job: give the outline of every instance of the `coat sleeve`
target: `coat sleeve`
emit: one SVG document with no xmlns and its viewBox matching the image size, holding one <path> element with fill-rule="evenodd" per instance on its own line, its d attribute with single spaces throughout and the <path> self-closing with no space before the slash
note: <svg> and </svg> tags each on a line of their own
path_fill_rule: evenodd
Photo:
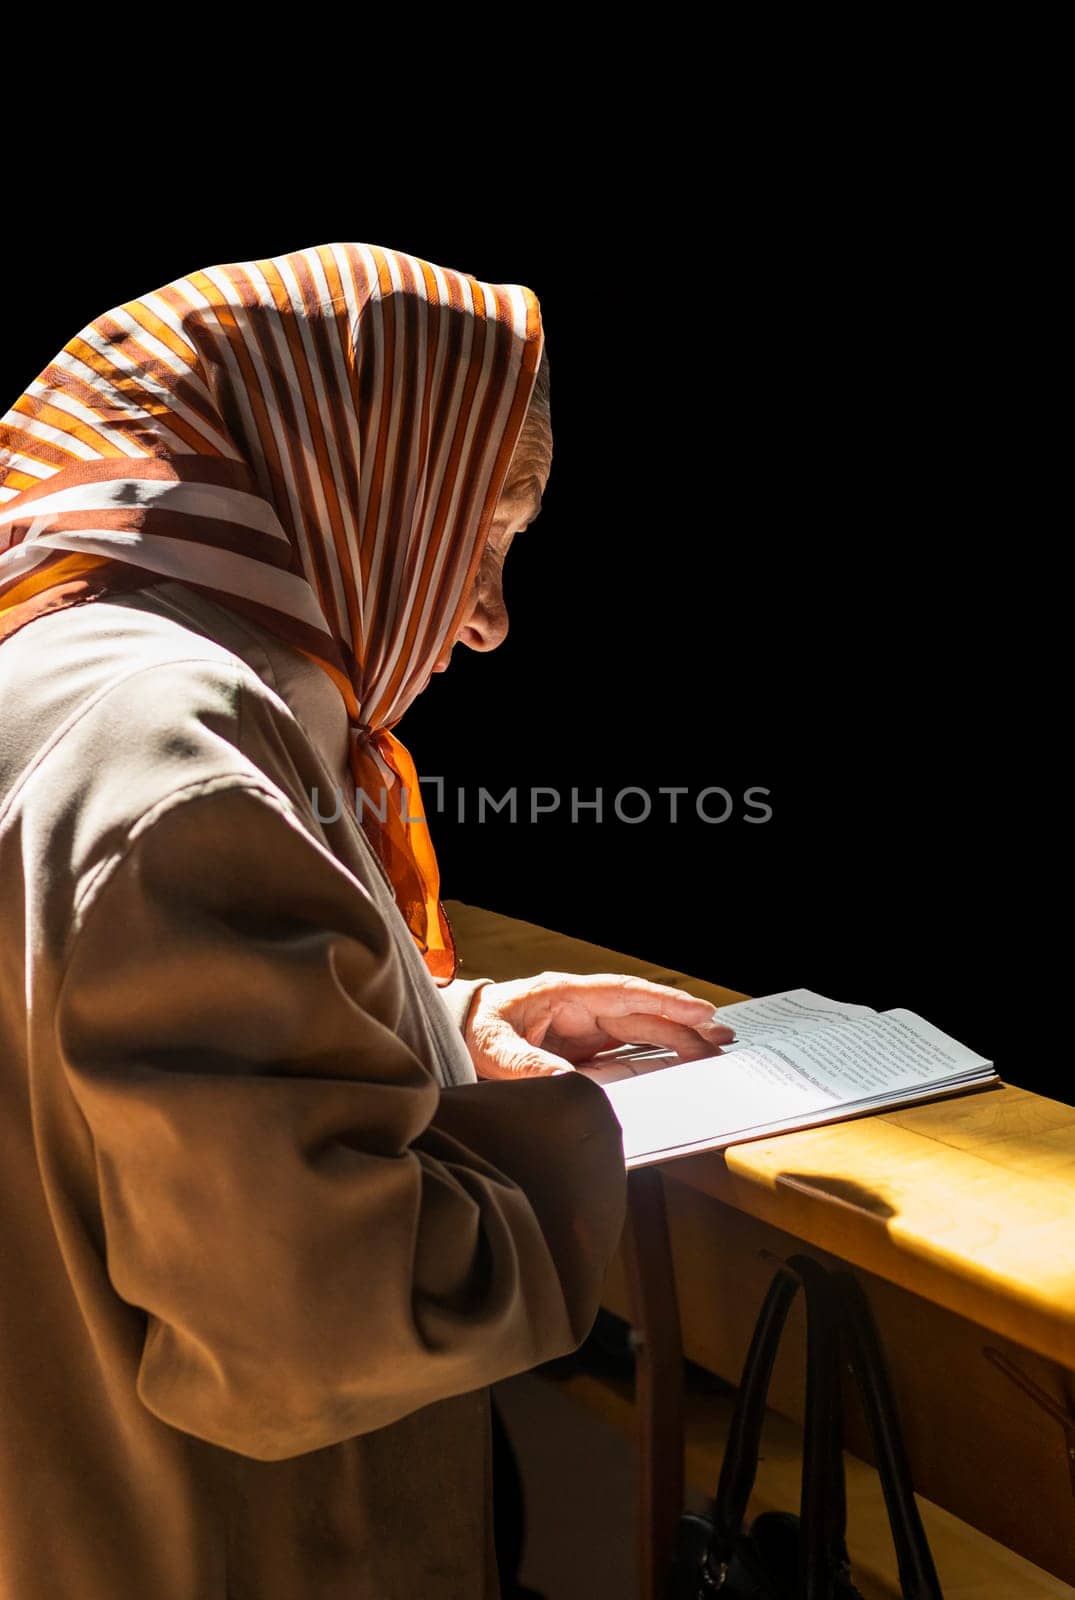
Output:
<svg viewBox="0 0 1075 1600">
<path fill-rule="evenodd" d="M 495 981 L 490 978 L 464 979 L 455 977 L 450 983 L 439 988 L 438 993 L 459 1032 L 464 1032 L 466 1019 L 472 1002 L 477 991 Z"/>
<path fill-rule="evenodd" d="M 594 1323 L 606 1266 L 618 1242 L 627 1193 L 619 1126 L 601 1089 L 578 1075 L 444 1088 L 398 1033 L 402 989 L 391 933 L 373 899 L 274 793 L 242 781 L 176 797 L 142 820 L 80 919 L 57 1000 L 56 1034 L 62 1066 L 94 1140 L 107 1270 L 116 1293 L 146 1314 L 136 1389 L 158 1418 L 201 1439 L 260 1460 L 286 1459 L 381 1427 L 429 1403 L 483 1386 L 577 1347 Z"/>
</svg>

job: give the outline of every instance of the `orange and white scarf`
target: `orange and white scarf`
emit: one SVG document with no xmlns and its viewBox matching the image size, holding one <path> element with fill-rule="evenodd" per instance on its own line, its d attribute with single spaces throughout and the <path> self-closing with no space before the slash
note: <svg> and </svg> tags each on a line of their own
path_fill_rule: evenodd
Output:
<svg viewBox="0 0 1075 1600">
<path fill-rule="evenodd" d="M 532 393 L 543 341 L 539 302 L 525 286 L 490 284 L 382 246 L 334 242 L 271 258 L 206 267 L 105 312 L 71 339 L 0 420 L 0 642 L 41 614 L 167 578 L 182 582 L 290 642 L 330 674 L 345 701 L 352 729 L 351 762 L 362 822 L 433 978 L 447 984 L 458 969 L 452 933 L 439 898 L 439 874 L 410 753 L 391 731 L 466 614 L 483 548 Z"/>
</svg>

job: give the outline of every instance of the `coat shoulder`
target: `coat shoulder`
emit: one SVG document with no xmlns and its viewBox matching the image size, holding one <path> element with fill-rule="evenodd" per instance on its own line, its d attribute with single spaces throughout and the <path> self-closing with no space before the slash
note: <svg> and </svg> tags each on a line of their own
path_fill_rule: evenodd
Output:
<svg viewBox="0 0 1075 1600">
<path fill-rule="evenodd" d="M 260 787 L 295 809 L 318 766 L 316 755 L 286 704 L 249 665 L 220 644 L 150 613 L 99 602 L 47 615 L 27 625 L 0 648 L 0 702 L 6 709 L 0 725 L 0 883 L 32 873 L 53 899 L 59 921 L 84 902 L 97 879 L 127 850 L 138 825 L 170 803 L 218 789 Z"/>
</svg>

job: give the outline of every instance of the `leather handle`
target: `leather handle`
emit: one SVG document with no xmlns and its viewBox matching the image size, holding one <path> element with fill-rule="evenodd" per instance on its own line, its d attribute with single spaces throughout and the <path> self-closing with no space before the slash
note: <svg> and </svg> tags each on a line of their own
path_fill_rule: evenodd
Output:
<svg viewBox="0 0 1075 1600">
<path fill-rule="evenodd" d="M 800 1506 L 800 1591 L 805 1600 L 832 1600 L 838 1577 L 849 1579 L 849 1563 L 846 1545 L 846 1502 L 843 1460 L 843 1423 L 840 1363 L 841 1303 L 835 1289 L 833 1275 L 811 1257 L 795 1254 L 786 1263 L 803 1284 L 807 1308 L 807 1353 L 803 1461 Z"/>
<path fill-rule="evenodd" d="M 843 1336 L 862 1402 L 887 1508 L 899 1572 L 902 1594 L 909 1600 L 943 1600 L 941 1588 L 914 1495 L 911 1472 L 875 1324 L 862 1288 L 852 1274 L 842 1271 L 833 1275 L 841 1303 Z"/>
<path fill-rule="evenodd" d="M 801 1286 L 806 1300 L 807 1353 L 803 1467 L 801 1488 L 799 1594 L 802 1600 L 828 1600 L 842 1589 L 853 1592 L 846 1541 L 846 1495 L 843 1462 L 842 1360 L 846 1353 L 860 1394 L 882 1484 L 905 1600 L 944 1600 L 914 1495 L 910 1471 L 879 1341 L 867 1301 L 856 1279 L 847 1271 L 830 1271 L 807 1255 L 794 1255 L 780 1262 L 768 1288 L 754 1328 L 737 1395 L 714 1502 L 713 1533 L 706 1565 L 711 1577 L 731 1558 L 753 1489 L 773 1367 L 792 1301 Z"/>
<path fill-rule="evenodd" d="M 799 1288 L 799 1278 L 781 1264 L 771 1280 L 756 1321 L 738 1389 L 714 1501 L 714 1556 L 717 1563 L 729 1560 L 732 1545 L 741 1530 L 756 1476 L 759 1450 L 773 1365 L 791 1304 Z"/>
</svg>

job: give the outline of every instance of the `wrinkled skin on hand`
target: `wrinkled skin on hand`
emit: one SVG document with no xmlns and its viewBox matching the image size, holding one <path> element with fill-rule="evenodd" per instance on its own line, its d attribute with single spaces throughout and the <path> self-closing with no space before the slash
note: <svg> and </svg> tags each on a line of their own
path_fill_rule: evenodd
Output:
<svg viewBox="0 0 1075 1600">
<path fill-rule="evenodd" d="M 578 975 L 545 971 L 533 977 L 486 985 L 475 993 L 464 1033 L 479 1078 L 507 1078 L 546 1075 L 569 1071 L 598 1052 L 624 1044 L 646 1044 L 675 1051 L 682 1061 L 712 1056 L 735 1038 L 733 1028 L 719 1022 L 712 1004 L 675 988 L 636 977 L 616 974 Z"/>
</svg>

